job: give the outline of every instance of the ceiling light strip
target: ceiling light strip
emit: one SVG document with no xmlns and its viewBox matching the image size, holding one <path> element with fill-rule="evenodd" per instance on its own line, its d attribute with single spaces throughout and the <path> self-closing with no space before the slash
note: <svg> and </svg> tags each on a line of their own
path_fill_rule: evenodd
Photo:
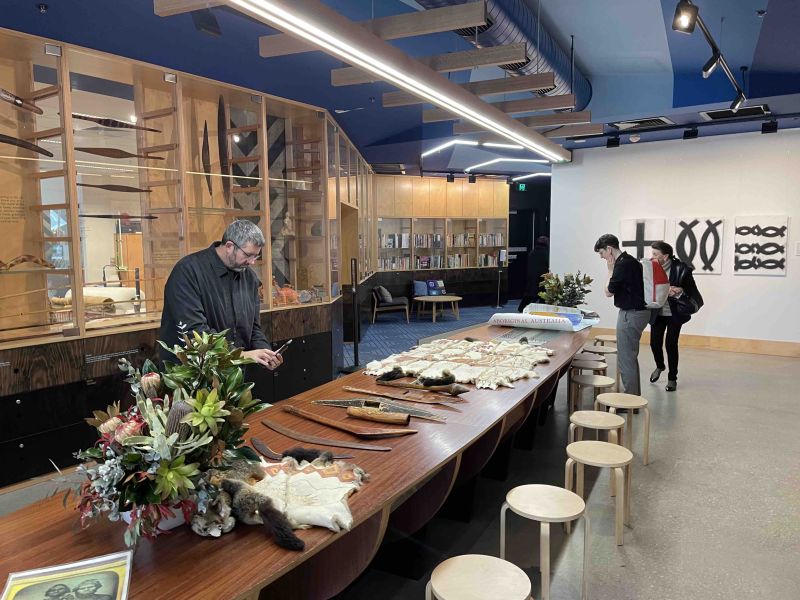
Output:
<svg viewBox="0 0 800 600">
<path fill-rule="evenodd" d="M 502 162 L 526 163 L 543 164 L 548 164 L 548 161 L 537 159 L 529 159 L 507 158 L 502 157 L 500 158 L 496 158 L 488 161 L 473 165 L 464 169 L 466 173 L 478 168 Z"/>
<path fill-rule="evenodd" d="M 534 173 L 525 175 L 512 178 L 512 181 L 515 182 L 521 181 L 537 177 L 550 177 L 553 175 L 550 173 Z"/>
<path fill-rule="evenodd" d="M 479 142 L 475 141 L 455 139 L 457 140 L 451 140 L 422 153 L 420 156 L 422 158 L 448 148 L 455 145 L 461 145 L 478 146 Z"/>
<path fill-rule="evenodd" d="M 231 5 L 238 7 L 260 19 L 265 23 L 302 38 L 355 66 L 379 75 L 383 79 L 426 99 L 430 102 L 458 114 L 471 121 L 512 140 L 546 157 L 554 162 L 566 162 L 566 158 L 531 140 L 422 82 L 381 61 L 347 42 L 334 36 L 301 17 L 299 13 L 308 2 L 295 2 L 293 8 L 299 5 L 301 9 L 293 12 L 274 0 L 229 0 Z M 325 8 L 320 4 L 320 12 Z"/>
</svg>

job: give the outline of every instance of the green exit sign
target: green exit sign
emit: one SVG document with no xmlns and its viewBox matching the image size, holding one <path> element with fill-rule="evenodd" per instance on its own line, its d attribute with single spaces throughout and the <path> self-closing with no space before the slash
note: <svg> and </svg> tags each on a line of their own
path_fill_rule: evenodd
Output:
<svg viewBox="0 0 800 600">
<path fill-rule="evenodd" d="M 526 191 L 526 184 L 524 183 L 518 183 L 518 191 L 522 191 L 522 192 Z"/>
</svg>

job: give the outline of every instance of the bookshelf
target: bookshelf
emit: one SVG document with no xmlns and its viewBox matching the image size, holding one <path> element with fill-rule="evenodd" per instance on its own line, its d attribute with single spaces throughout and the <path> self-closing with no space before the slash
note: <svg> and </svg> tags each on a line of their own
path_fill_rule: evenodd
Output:
<svg viewBox="0 0 800 600">
<path fill-rule="evenodd" d="M 500 251 L 506 248 L 507 240 L 507 219 L 478 219 L 478 267 L 494 267 L 499 266 L 500 255 Z"/>
<path fill-rule="evenodd" d="M 452 218 L 447 220 L 446 255 L 446 268 L 470 268 L 476 266 L 477 258 L 476 253 L 477 231 L 477 219 Z"/>
<path fill-rule="evenodd" d="M 412 269 L 411 247 L 412 235 L 411 219 L 405 218 L 378 218 L 378 248 L 379 252 L 378 267 L 380 271 L 399 271 Z"/>
<path fill-rule="evenodd" d="M 435 218 L 415 218 L 413 222 L 412 239 L 413 263 L 414 270 L 441 269 L 445 267 L 445 219 Z"/>
</svg>

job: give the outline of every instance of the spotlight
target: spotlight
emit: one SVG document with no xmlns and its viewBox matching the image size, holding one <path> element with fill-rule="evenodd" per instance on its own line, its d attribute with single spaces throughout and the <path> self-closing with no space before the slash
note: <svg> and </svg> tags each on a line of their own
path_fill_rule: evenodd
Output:
<svg viewBox="0 0 800 600">
<path fill-rule="evenodd" d="M 695 139 L 698 137 L 699 133 L 697 128 L 693 126 L 693 128 L 686 129 L 683 134 L 683 139 L 686 140 Z"/>
<path fill-rule="evenodd" d="M 734 113 L 738 112 L 739 108 L 742 106 L 746 99 L 743 92 L 739 91 L 735 99 L 730 106 L 730 110 L 734 112 Z"/>
<path fill-rule="evenodd" d="M 687 0 L 680 0 L 677 5 L 672 25 L 673 30 L 684 33 L 689 34 L 693 33 L 696 25 L 698 13 L 698 7 L 693 5 Z"/>
<path fill-rule="evenodd" d="M 607 139 L 606 147 L 609 148 L 618 148 L 620 145 L 620 138 L 617 136 L 613 137 L 611 137 Z"/>
<path fill-rule="evenodd" d="M 711 58 L 706 62 L 702 69 L 702 74 L 704 79 L 708 78 L 714 71 L 717 67 L 720 61 L 720 54 L 716 51 L 714 51 Z"/>
<path fill-rule="evenodd" d="M 509 185 L 511 185 L 513 182 L 513 178 L 510 176 L 508 176 L 506 180 L 506 184 Z"/>
<path fill-rule="evenodd" d="M 472 184 L 476 183 L 476 175 L 472 174 L 471 173 L 468 177 L 468 183 Z"/>
<path fill-rule="evenodd" d="M 221 30 L 218 22 L 211 10 L 206 8 L 197 10 L 191 12 L 193 23 L 196 30 L 206 33 L 214 37 L 219 37 L 221 34 Z"/>
<path fill-rule="evenodd" d="M 778 124 L 777 120 L 773 119 L 762 123 L 761 132 L 763 134 L 776 133 L 778 130 Z"/>
<path fill-rule="evenodd" d="M 455 179 L 454 174 L 452 173 L 448 173 L 446 177 L 446 181 L 449 183 L 453 183 Z"/>
</svg>

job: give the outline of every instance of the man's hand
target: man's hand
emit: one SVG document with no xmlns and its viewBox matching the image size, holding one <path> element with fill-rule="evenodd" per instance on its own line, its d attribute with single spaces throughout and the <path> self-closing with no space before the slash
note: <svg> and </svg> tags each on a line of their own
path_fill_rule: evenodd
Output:
<svg viewBox="0 0 800 600">
<path fill-rule="evenodd" d="M 272 350 L 266 349 L 254 349 L 256 350 L 244 351 L 243 356 L 253 359 L 259 364 L 271 370 L 275 369 L 283 363 L 283 357 Z"/>
<path fill-rule="evenodd" d="M 607 264 L 609 272 L 612 272 L 614 268 L 615 264 L 615 260 L 616 260 L 611 252 L 607 252 L 605 257 Z"/>
<path fill-rule="evenodd" d="M 669 294 L 667 294 L 671 297 L 678 297 L 683 294 L 683 288 L 675 286 L 671 286 L 669 290 Z"/>
</svg>

